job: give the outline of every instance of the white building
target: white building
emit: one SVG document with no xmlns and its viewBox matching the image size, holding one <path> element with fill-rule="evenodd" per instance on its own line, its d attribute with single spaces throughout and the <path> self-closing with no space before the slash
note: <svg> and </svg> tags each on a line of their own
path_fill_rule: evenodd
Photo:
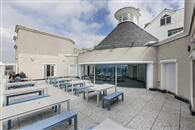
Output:
<svg viewBox="0 0 195 130">
<path fill-rule="evenodd" d="M 165 9 L 160 13 L 150 22 L 146 24 L 145 25 L 145 30 L 157 38 L 161 41 L 173 36 L 177 34 L 182 32 L 183 31 L 184 21 L 184 10 L 183 8 L 175 11 L 169 9 Z"/>
</svg>

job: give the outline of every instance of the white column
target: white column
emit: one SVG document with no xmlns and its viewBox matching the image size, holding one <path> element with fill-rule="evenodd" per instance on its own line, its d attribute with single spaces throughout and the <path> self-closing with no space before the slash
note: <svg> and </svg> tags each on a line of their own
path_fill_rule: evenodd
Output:
<svg viewBox="0 0 195 130">
<path fill-rule="evenodd" d="M 115 67 L 115 91 L 117 91 L 117 64 Z"/>
<path fill-rule="evenodd" d="M 94 85 L 95 83 L 95 64 L 94 66 Z"/>
<path fill-rule="evenodd" d="M 149 63 L 151 64 L 147 64 L 147 89 L 152 88 L 153 88 L 153 63 Z"/>
<path fill-rule="evenodd" d="M 6 85 L 6 79 L 4 79 L 4 66 L 0 66 L 0 107 L 4 106 L 3 105 L 4 99 L 4 95 L 3 97 L 5 89 Z"/>
<path fill-rule="evenodd" d="M 4 101 L 4 93 L 6 85 L 6 79 L 3 79 L 2 69 L 0 67 L 0 107 L 3 107 Z M 4 122 L 0 121 L 0 130 L 4 129 L 3 128 L 3 123 Z M 0 109 L 0 119 L 2 119 L 2 112 Z"/>
<path fill-rule="evenodd" d="M 161 90 L 165 89 L 167 89 L 163 87 L 166 86 L 162 83 L 164 83 L 163 74 L 164 76 L 164 67 L 163 69 L 164 66 L 161 62 L 160 67 L 161 65 L 161 69 L 160 74 L 161 72 L 160 79 L 160 89 L 163 89 Z"/>
</svg>

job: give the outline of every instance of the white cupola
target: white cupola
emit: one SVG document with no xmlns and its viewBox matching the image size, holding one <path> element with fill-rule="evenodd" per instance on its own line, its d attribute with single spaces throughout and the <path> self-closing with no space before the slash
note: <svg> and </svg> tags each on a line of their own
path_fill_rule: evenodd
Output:
<svg viewBox="0 0 195 130">
<path fill-rule="evenodd" d="M 119 23 L 127 21 L 130 21 L 138 25 L 139 23 L 139 16 L 141 16 L 140 12 L 138 11 L 140 11 L 139 8 L 129 7 L 125 7 L 123 8 L 122 8 L 116 11 L 114 17 L 115 15 L 115 17 L 119 22 Z"/>
</svg>

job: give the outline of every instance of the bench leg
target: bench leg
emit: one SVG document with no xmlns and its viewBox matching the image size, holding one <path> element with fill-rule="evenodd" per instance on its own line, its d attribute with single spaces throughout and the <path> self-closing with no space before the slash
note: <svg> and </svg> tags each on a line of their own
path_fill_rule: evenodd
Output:
<svg viewBox="0 0 195 130">
<path fill-rule="evenodd" d="M 10 105 L 9 104 L 9 97 L 7 95 L 6 100 L 6 106 Z"/>
<path fill-rule="evenodd" d="M 77 130 L 77 114 L 74 118 L 74 130 Z"/>
<path fill-rule="evenodd" d="M 108 101 L 108 110 L 110 110 L 110 107 L 111 101 Z"/>
<path fill-rule="evenodd" d="M 73 124 L 72 123 L 72 119 L 73 118 L 69 119 L 69 125 Z"/>
<path fill-rule="evenodd" d="M 40 94 L 38 95 L 41 95 L 41 91 L 37 92 Z"/>
<path fill-rule="evenodd" d="M 58 114 L 60 114 L 61 110 L 61 104 L 59 104 L 58 107 Z"/>
<path fill-rule="evenodd" d="M 57 105 L 55 105 L 54 108 L 54 112 L 57 112 Z"/>
<path fill-rule="evenodd" d="M 122 92 L 122 101 L 124 101 L 124 94 Z"/>
<path fill-rule="evenodd" d="M 85 99 L 85 92 L 83 92 L 83 99 Z"/>
<path fill-rule="evenodd" d="M 104 108 L 104 98 L 102 101 L 102 108 Z"/>
<path fill-rule="evenodd" d="M 11 129 L 11 120 L 9 120 L 7 121 L 8 129 Z"/>
</svg>

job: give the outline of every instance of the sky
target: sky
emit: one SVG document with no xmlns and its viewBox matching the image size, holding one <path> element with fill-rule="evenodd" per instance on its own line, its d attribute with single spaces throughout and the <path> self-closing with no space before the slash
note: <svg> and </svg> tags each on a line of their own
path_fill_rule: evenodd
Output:
<svg viewBox="0 0 195 130">
<path fill-rule="evenodd" d="M 141 14 L 139 24 L 139 26 L 143 28 L 145 23 L 149 22 L 165 8 L 176 10 L 184 7 L 184 0 L 107 0 L 109 1 L 103 0 L 0 0 L 0 13 L 1 17 L 0 30 L 1 43 L 0 50 L 0 61 L 7 62 L 15 62 L 15 56 L 13 36 L 15 35 L 15 26 L 20 25 L 31 28 L 50 33 L 58 35 L 72 39 L 75 43 L 75 48 L 91 48 L 99 43 L 117 26 L 118 22 L 114 17 L 114 12 L 121 8 L 129 6 L 139 8 Z"/>
</svg>

